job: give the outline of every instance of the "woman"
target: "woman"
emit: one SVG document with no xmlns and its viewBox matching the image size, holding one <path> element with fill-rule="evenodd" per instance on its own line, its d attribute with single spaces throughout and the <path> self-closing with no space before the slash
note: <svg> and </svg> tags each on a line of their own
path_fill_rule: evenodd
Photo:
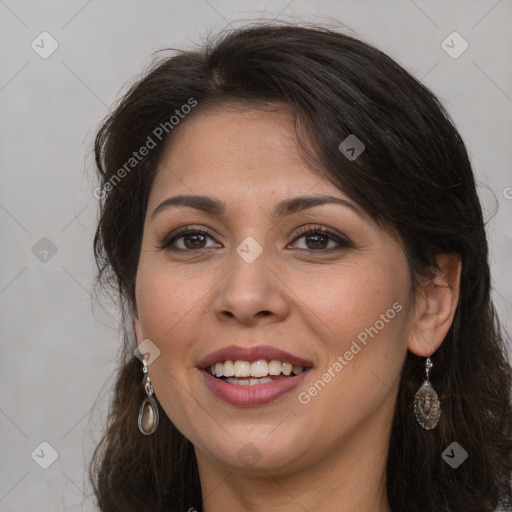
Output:
<svg viewBox="0 0 512 512">
<path fill-rule="evenodd" d="M 268 24 L 250 26 L 224 34 L 202 48 L 161 59 L 129 91 L 99 130 L 95 150 L 100 179 L 101 212 L 95 242 L 99 284 L 114 286 L 128 326 L 107 432 L 95 454 L 91 472 L 101 511 L 148 511 L 301 510 L 409 512 L 483 512 L 512 506 L 511 371 L 491 298 L 487 244 L 482 213 L 466 149 L 450 118 L 433 94 L 384 53 L 354 38 L 320 27 Z"/>
</svg>

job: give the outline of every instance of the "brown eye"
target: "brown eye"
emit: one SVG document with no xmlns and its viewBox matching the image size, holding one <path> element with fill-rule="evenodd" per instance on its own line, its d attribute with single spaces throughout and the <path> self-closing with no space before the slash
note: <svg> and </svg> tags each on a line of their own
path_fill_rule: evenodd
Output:
<svg viewBox="0 0 512 512">
<path fill-rule="evenodd" d="M 184 228 L 186 229 L 181 230 L 176 233 L 171 233 L 171 235 L 165 238 L 160 245 L 160 249 L 166 249 L 178 251 L 191 251 L 210 248 L 206 246 L 208 239 L 213 239 L 213 234 L 207 231 L 194 229 Z"/>
<path fill-rule="evenodd" d="M 352 247 L 351 243 L 333 231 L 322 226 L 318 227 L 308 228 L 303 229 L 295 239 L 294 242 L 301 239 L 304 239 L 306 247 L 298 248 L 314 252 L 333 252 Z M 329 247 L 331 241 L 333 245 Z"/>
<path fill-rule="evenodd" d="M 310 243 L 309 248 L 316 249 L 326 249 L 329 243 L 329 236 L 322 234 L 311 234 L 305 236 L 306 244 Z"/>
<path fill-rule="evenodd" d="M 199 233 L 189 234 L 183 235 L 179 238 L 182 238 L 185 246 L 188 249 L 199 249 L 204 247 L 206 238 L 205 234 Z"/>
</svg>

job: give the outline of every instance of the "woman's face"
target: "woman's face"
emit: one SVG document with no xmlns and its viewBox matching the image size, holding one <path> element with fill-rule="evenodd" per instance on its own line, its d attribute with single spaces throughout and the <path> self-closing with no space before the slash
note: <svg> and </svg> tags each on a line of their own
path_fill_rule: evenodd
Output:
<svg viewBox="0 0 512 512">
<path fill-rule="evenodd" d="M 301 159 L 295 144 L 291 113 L 284 109 L 272 111 L 229 109 L 201 112 L 183 121 L 163 154 L 149 200 L 136 283 L 137 310 L 135 320 L 138 344 L 148 338 L 161 352 L 148 367 L 157 398 L 172 422 L 194 444 L 199 465 L 271 470 L 273 475 L 314 465 L 344 452 L 356 461 L 360 450 L 383 445 L 389 434 L 400 373 L 413 323 L 409 300 L 410 279 L 406 258 L 401 247 L 333 184 L 313 173 Z M 230 379 L 213 377 L 203 366 L 215 363 L 220 375 L 240 372 Z M 161 206 L 162 202 L 179 196 L 186 198 Z M 264 377 L 268 370 L 281 376 Z M 179 234 L 185 227 L 196 233 Z"/>
</svg>

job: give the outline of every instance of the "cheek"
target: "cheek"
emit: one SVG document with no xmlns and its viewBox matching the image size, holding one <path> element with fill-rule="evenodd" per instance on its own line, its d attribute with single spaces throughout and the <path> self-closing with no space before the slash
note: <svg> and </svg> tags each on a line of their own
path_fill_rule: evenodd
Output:
<svg viewBox="0 0 512 512">
<path fill-rule="evenodd" d="M 193 316 L 195 308 L 199 306 L 205 294 L 205 286 L 204 279 L 200 281 L 199 276 L 189 273 L 175 270 L 155 261 L 149 260 L 140 264 L 137 275 L 136 288 L 136 299 L 143 335 L 157 344 L 164 344 L 174 337 L 172 332 L 182 330 L 189 320 L 186 316 Z"/>
<path fill-rule="evenodd" d="M 405 314 L 405 303 L 408 291 L 407 269 L 393 265 L 389 262 L 378 262 L 366 261 L 364 265 L 351 265 L 341 269 L 333 276 L 332 271 L 324 275 L 320 272 L 315 274 L 314 279 L 305 275 L 301 284 L 297 283 L 297 288 L 304 290 L 301 297 L 305 305 L 304 314 L 315 324 L 317 333 L 325 335 L 325 340 L 329 340 L 330 350 L 339 352 L 348 349 L 352 340 L 359 339 L 364 342 L 365 336 L 369 339 L 374 335 L 384 333 L 394 336 L 401 330 Z"/>
<path fill-rule="evenodd" d="M 156 345 L 161 352 L 150 366 L 149 370 L 156 396 L 166 413 L 180 431 L 185 431 L 192 420 L 187 402 L 191 395 L 188 383 L 190 369 L 193 365 L 193 341 L 198 336 L 198 316 L 204 300 L 204 280 L 200 283 L 196 275 L 197 284 L 192 276 L 177 272 L 154 261 L 141 262 L 137 276 L 136 297 L 140 323 L 141 335 L 144 339 L 148 339 Z"/>
<path fill-rule="evenodd" d="M 409 281 L 406 267 L 380 261 L 362 266 L 353 266 L 345 272 L 341 272 L 336 279 L 322 280 L 323 288 L 316 285 L 310 289 L 308 305 L 311 309 L 308 315 L 324 345 L 325 355 L 318 377 L 329 382 L 324 389 L 320 383 L 322 398 L 318 399 L 313 407 L 318 407 L 318 414 L 331 414 L 323 410 L 325 403 L 331 403 L 330 412 L 335 415 L 349 411 L 355 418 L 369 410 L 374 410 L 396 386 L 406 352 L 408 321 L 406 310 Z"/>
<path fill-rule="evenodd" d="M 403 303 L 394 296 L 389 296 L 380 300 L 376 300 L 359 313 L 357 321 L 338 324 L 337 331 L 340 335 L 339 341 L 330 346 L 330 359 L 339 361 L 343 367 L 343 372 L 348 379 L 347 387 L 360 385 L 365 387 L 372 382 L 377 383 L 384 383 L 387 387 L 391 387 L 399 373 L 406 352 L 407 338 L 407 320 Z"/>
<path fill-rule="evenodd" d="M 159 356 L 149 368 L 156 394 L 168 414 L 172 411 L 166 402 L 169 395 L 175 397 L 183 392 L 183 386 L 187 387 L 188 373 L 195 365 L 193 340 L 197 340 L 200 335 L 199 330 L 198 315 L 204 318 L 204 309 L 205 293 L 204 280 L 200 283 L 199 278 L 170 270 L 154 261 L 140 264 L 137 279 L 136 297 L 140 323 L 140 336 L 144 339 L 148 339 L 157 346 L 160 351 Z M 172 408 L 176 410 L 176 402 Z"/>
</svg>

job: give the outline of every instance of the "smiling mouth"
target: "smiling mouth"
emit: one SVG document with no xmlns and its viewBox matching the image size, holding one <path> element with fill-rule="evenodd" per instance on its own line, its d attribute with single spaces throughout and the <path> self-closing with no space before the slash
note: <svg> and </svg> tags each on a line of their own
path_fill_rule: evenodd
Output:
<svg viewBox="0 0 512 512">
<path fill-rule="evenodd" d="M 240 386 L 247 386 L 260 385 L 273 382 L 277 380 L 282 380 L 292 378 L 311 368 L 307 366 L 293 366 L 290 362 L 282 361 L 275 359 L 267 360 L 261 359 L 253 362 L 239 360 L 233 361 L 231 360 L 221 361 L 209 366 L 206 370 L 210 375 L 227 383 Z"/>
<path fill-rule="evenodd" d="M 237 407 L 256 407 L 263 406 L 273 403 L 290 393 L 306 379 L 313 367 L 313 363 L 278 349 L 263 346 L 249 350 L 237 347 L 222 350 L 210 355 L 201 363 L 199 368 L 204 377 L 204 382 L 209 390 L 219 399 Z"/>
</svg>

